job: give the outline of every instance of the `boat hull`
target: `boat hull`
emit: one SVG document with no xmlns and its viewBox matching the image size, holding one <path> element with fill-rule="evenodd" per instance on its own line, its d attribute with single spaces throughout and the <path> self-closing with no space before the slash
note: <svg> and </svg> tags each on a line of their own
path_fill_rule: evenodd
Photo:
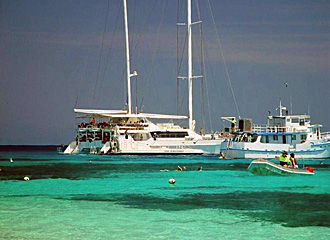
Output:
<svg viewBox="0 0 330 240">
<path fill-rule="evenodd" d="M 284 151 L 295 154 L 297 158 L 302 159 L 321 159 L 330 158 L 330 143 L 315 144 L 309 143 L 304 144 L 300 144 L 299 148 L 292 149 L 289 144 L 270 144 L 254 143 L 232 142 L 222 142 L 220 151 L 221 151 L 225 154 L 226 158 L 241 159 L 253 159 L 258 158 L 269 159 L 273 159 L 278 156 Z"/>
<path fill-rule="evenodd" d="M 306 169 L 297 169 L 286 167 L 281 166 L 272 162 L 263 159 L 260 159 L 252 161 L 248 168 L 249 172 L 250 172 L 255 175 L 267 176 L 270 175 L 314 175 L 314 173 L 313 172 Z"/>
<path fill-rule="evenodd" d="M 202 155 L 203 153 L 203 151 L 181 151 L 166 150 L 162 151 L 123 151 L 115 154 L 120 155 Z"/>
<path fill-rule="evenodd" d="M 188 140 L 183 140 L 185 141 L 179 140 L 169 141 L 157 140 L 157 142 L 154 146 L 167 146 L 174 147 L 180 145 L 188 148 L 195 149 L 199 149 L 203 151 L 203 154 L 210 155 L 218 155 L 220 151 L 220 146 L 223 141 L 223 139 L 218 139 L 216 140 Z"/>
</svg>

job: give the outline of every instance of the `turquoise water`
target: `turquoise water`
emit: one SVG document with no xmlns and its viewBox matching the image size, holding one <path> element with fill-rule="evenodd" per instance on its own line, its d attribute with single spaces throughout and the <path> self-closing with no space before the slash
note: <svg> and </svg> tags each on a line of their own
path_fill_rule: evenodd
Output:
<svg viewBox="0 0 330 240">
<path fill-rule="evenodd" d="M 1 151 L 0 156 L 0 239 L 7 239 L 330 239 L 330 160 L 304 161 L 316 171 L 314 176 L 265 177 L 252 175 L 247 170 L 249 160 L 220 160 L 215 157 L 205 156 L 181 157 L 147 156 L 132 157 L 126 156 L 67 156 L 48 151 L 20 152 L 11 152 Z M 182 172 L 174 171 L 178 165 L 185 166 L 187 170 Z M 171 186 L 168 182 L 169 178 L 175 178 L 176 184 Z M 29 176 L 31 181 L 23 181 L 24 176 Z M 196 171 L 202 165 L 203 171 Z M 14 162 L 8 161 L 11 156 Z M 169 169 L 163 173 L 161 169 Z"/>
</svg>

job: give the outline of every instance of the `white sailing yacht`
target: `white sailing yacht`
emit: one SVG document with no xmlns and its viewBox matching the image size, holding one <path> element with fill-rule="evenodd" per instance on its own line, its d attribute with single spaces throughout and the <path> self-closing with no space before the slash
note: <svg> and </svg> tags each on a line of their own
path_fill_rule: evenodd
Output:
<svg viewBox="0 0 330 240">
<path fill-rule="evenodd" d="M 192 81 L 194 77 L 192 73 L 193 62 L 192 59 L 192 33 L 191 28 L 192 24 L 191 15 L 191 0 L 187 0 L 187 35 L 188 69 L 186 78 L 188 82 L 188 116 L 141 113 L 132 113 L 131 83 L 131 77 L 136 76 L 137 72 L 131 73 L 130 66 L 130 58 L 128 25 L 126 0 L 123 0 L 124 17 L 126 48 L 126 67 L 127 87 L 128 101 L 127 110 L 107 110 L 85 109 L 74 109 L 78 119 L 85 119 L 82 123 L 78 125 L 76 139 L 65 149 L 64 154 L 90 153 L 93 154 L 190 154 L 218 154 L 220 149 L 220 145 L 223 140 L 221 136 L 216 134 L 200 135 L 195 132 L 195 122 L 193 119 L 193 102 Z M 150 119 L 164 119 L 162 120 L 188 119 L 189 128 L 184 128 L 172 122 L 154 124 Z"/>
</svg>

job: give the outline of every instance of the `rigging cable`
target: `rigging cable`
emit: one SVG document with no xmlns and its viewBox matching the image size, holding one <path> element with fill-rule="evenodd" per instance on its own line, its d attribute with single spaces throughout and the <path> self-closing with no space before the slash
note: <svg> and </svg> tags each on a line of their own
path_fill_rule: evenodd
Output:
<svg viewBox="0 0 330 240">
<path fill-rule="evenodd" d="M 203 67 L 204 63 L 203 58 L 204 54 L 203 49 L 202 28 L 201 16 L 200 11 L 200 2 L 199 0 L 195 0 L 196 8 L 197 9 L 198 21 L 200 22 L 199 26 L 199 30 L 200 36 L 199 34 L 200 40 L 200 51 L 201 49 L 200 56 L 200 68 L 201 74 L 200 89 L 201 107 L 201 114 L 202 122 L 202 126 L 205 130 L 205 126 L 204 107 L 204 69 Z"/>
<path fill-rule="evenodd" d="M 181 65 L 182 63 L 184 50 L 187 37 L 187 35 L 185 35 L 186 37 L 184 42 L 183 51 L 181 58 L 181 60 L 179 60 L 180 51 L 179 44 L 179 32 L 180 26 L 178 25 L 179 21 L 179 18 L 181 11 L 183 3 L 183 0 L 180 5 L 180 0 L 178 0 L 177 7 L 177 29 L 176 33 L 177 37 L 176 46 L 177 54 L 176 52 L 177 58 L 177 66 L 176 64 L 177 70 L 177 75 L 176 82 L 177 86 L 176 93 L 177 94 L 176 99 L 177 103 L 176 104 L 177 115 L 179 115 L 180 109 L 180 96 L 179 98 L 180 92 L 180 80 L 179 78 Z"/>
<path fill-rule="evenodd" d="M 207 82 L 206 71 L 205 72 L 205 83 L 207 91 L 206 90 L 207 103 L 209 111 L 208 110 L 209 116 L 210 125 L 211 129 L 211 132 L 213 132 L 213 128 L 211 116 L 210 105 L 208 86 Z"/>
<path fill-rule="evenodd" d="M 179 63 L 179 35 L 178 30 L 179 32 L 179 27 L 177 23 L 176 40 L 176 48 L 177 64 L 176 66 L 177 68 L 176 88 L 176 104 L 177 116 L 179 113 L 179 77 L 178 79 L 179 75 L 178 67 Z M 179 19 L 180 3 L 180 0 L 178 0 L 177 5 L 177 18 L 176 22 L 178 23 Z"/>
<path fill-rule="evenodd" d="M 83 68 L 86 76 L 87 69 L 86 71 L 87 67 L 87 62 L 89 58 L 89 54 L 88 53 L 90 49 L 91 45 L 89 45 L 87 49 L 87 53 L 85 58 L 84 61 L 84 68 Z M 83 84 L 77 84 L 79 85 L 79 89 L 77 95 L 74 107 L 75 108 L 77 107 L 77 103 L 78 103 L 79 96 L 81 92 Z"/>
<path fill-rule="evenodd" d="M 89 51 L 90 51 L 92 44 L 91 42 L 89 45 L 88 43 L 88 47 L 86 52 L 87 52 L 86 56 L 84 60 L 84 65 L 83 70 L 85 77 L 87 74 L 87 63 L 90 57 Z M 78 103 L 80 92 L 81 94 L 82 88 L 85 85 L 83 84 L 77 84 L 79 85 L 79 89 L 77 93 L 77 96 L 75 102 L 74 108 L 76 108 Z"/>
<path fill-rule="evenodd" d="M 132 52 L 131 55 L 131 61 L 132 61 L 135 51 L 139 43 L 143 33 L 147 25 L 147 24 L 149 21 L 154 9 L 157 2 L 157 0 L 155 0 L 149 15 L 144 25 L 140 35 L 139 36 L 137 41 L 132 51 L 130 52 Z"/>
<path fill-rule="evenodd" d="M 97 76 L 95 85 L 94 92 L 93 100 L 94 102 L 97 86 L 99 77 L 99 73 L 100 69 L 101 61 L 103 50 L 105 34 L 106 30 L 108 15 L 109 12 L 110 0 L 108 0 L 108 5 L 107 9 L 105 22 L 104 27 L 103 33 L 102 42 L 101 50 L 99 59 L 98 64 Z"/>
<path fill-rule="evenodd" d="M 201 23 L 200 29 L 201 47 L 201 60 L 202 58 L 201 65 L 202 63 L 201 67 L 202 67 L 201 71 L 203 74 L 203 79 L 205 80 L 206 94 L 208 111 L 210 127 L 211 127 L 211 132 L 213 132 L 213 127 L 211 115 L 210 100 L 208 88 L 206 70 L 205 72 L 204 48 L 204 41 L 202 33 L 202 25 Z M 199 5 L 196 3 L 198 11 L 198 16 L 200 22 L 201 19 Z M 204 119 L 203 120 L 204 122 Z"/>
<path fill-rule="evenodd" d="M 185 49 L 187 44 L 188 34 L 185 34 L 185 39 L 183 45 L 183 50 L 181 56 L 181 60 L 180 60 L 177 74 L 179 75 L 181 68 L 184 56 L 183 58 L 183 56 L 185 52 Z M 182 103 L 179 107 L 178 112 L 180 112 L 180 108 L 182 107 Z M 180 79 L 179 80 L 180 82 Z"/>
<path fill-rule="evenodd" d="M 143 94 L 142 95 L 141 105 L 140 106 L 142 107 L 144 101 L 145 93 L 147 86 L 151 79 L 151 75 L 153 75 L 153 68 L 157 51 L 159 43 L 160 32 L 162 27 L 163 22 L 165 13 L 165 9 L 167 1 L 165 0 L 163 5 L 163 9 L 160 22 L 158 27 L 158 31 L 157 36 L 156 43 L 151 60 L 151 63 L 149 75 L 146 82 Z M 156 94 L 156 97 L 158 98 L 158 102 L 160 105 L 160 100 L 158 94 Z M 158 92 L 158 91 L 156 88 L 156 92 Z M 157 88 L 157 85 L 155 85 L 156 87 Z"/>
<path fill-rule="evenodd" d="M 104 79 L 105 81 L 105 76 L 107 68 L 109 61 L 109 60 L 112 50 L 115 34 L 117 30 L 118 20 L 119 22 L 119 17 L 121 10 L 122 5 L 120 4 L 119 3 L 119 7 L 116 19 L 115 28 L 113 32 L 113 33 L 110 45 L 110 49 L 109 49 L 106 62 L 103 74 L 101 79 L 101 83 L 98 96 L 101 96 L 101 92 L 103 85 Z M 111 103 L 114 96 L 114 94 L 111 94 L 111 96 L 110 103 Z M 98 97 L 97 102 L 101 99 L 99 98 Z M 117 86 L 117 91 L 118 89 L 118 84 Z"/>
<path fill-rule="evenodd" d="M 216 93 L 219 93 L 216 82 L 215 81 L 215 77 L 213 69 L 211 63 L 208 53 L 206 48 L 204 48 L 205 54 L 208 61 L 209 66 L 210 68 L 212 77 L 216 91 Z M 216 94 L 219 104 L 220 110 L 223 114 L 223 111 L 224 113 L 223 108 L 219 95 L 221 94 Z M 223 120 L 222 122 L 223 128 L 225 127 L 224 124 Z M 205 42 L 204 40 L 203 43 Z M 204 67 L 205 69 L 205 64 Z M 204 72 L 206 72 L 205 70 Z M 208 92 L 208 89 L 207 90 Z"/>
<path fill-rule="evenodd" d="M 140 60 L 142 63 L 143 68 L 144 66 L 144 72 L 148 72 L 148 70 L 146 66 L 147 66 L 146 61 L 145 63 L 145 59 L 142 54 L 141 56 L 140 54 L 140 59 L 142 60 Z M 144 107 L 145 106 L 141 105 L 140 110 L 139 112 L 143 112 L 143 109 Z M 138 108 L 138 103 L 136 103 L 136 108 Z M 148 54 L 147 52 L 146 55 Z"/>
<path fill-rule="evenodd" d="M 224 64 L 225 69 L 227 77 L 231 91 L 235 106 L 237 114 L 240 119 L 240 115 L 236 100 L 233 89 L 229 73 L 225 59 L 223 52 L 222 47 L 220 40 L 219 34 L 217 29 L 213 14 L 211 6 L 209 0 L 207 0 L 208 5 L 211 15 L 216 34 L 219 47 Z"/>
<path fill-rule="evenodd" d="M 132 28 L 132 32 L 134 33 L 135 32 L 134 29 L 135 31 L 135 27 L 136 13 L 136 2 L 138 1 L 135 0 L 134 3 L 133 19 Z M 134 42 L 134 35 L 135 34 L 131 34 L 131 42 Z"/>
<path fill-rule="evenodd" d="M 206 49 L 205 47 L 205 49 L 206 57 L 209 65 L 210 67 L 212 77 L 215 88 L 217 93 L 221 92 L 218 90 L 217 83 L 215 81 L 215 76 L 211 63 L 209 55 Z M 216 94 L 219 104 L 220 110 L 220 112 L 224 113 L 223 108 L 220 98 L 220 94 Z M 225 128 L 225 125 L 223 121 L 221 121 L 222 123 L 223 128 Z"/>
</svg>

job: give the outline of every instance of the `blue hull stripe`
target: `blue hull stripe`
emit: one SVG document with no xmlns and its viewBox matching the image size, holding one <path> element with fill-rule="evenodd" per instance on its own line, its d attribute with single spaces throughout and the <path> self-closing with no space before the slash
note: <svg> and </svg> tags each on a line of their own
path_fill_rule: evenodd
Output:
<svg viewBox="0 0 330 240">
<path fill-rule="evenodd" d="M 226 149 L 222 149 L 220 150 L 224 152 L 228 150 L 237 151 L 253 152 L 258 153 L 280 153 L 285 150 L 253 150 L 238 148 L 230 148 Z M 320 153 L 326 150 L 323 148 L 318 148 L 320 149 L 310 150 L 297 150 L 299 151 L 291 150 L 286 150 L 287 151 L 294 153 Z"/>
</svg>

